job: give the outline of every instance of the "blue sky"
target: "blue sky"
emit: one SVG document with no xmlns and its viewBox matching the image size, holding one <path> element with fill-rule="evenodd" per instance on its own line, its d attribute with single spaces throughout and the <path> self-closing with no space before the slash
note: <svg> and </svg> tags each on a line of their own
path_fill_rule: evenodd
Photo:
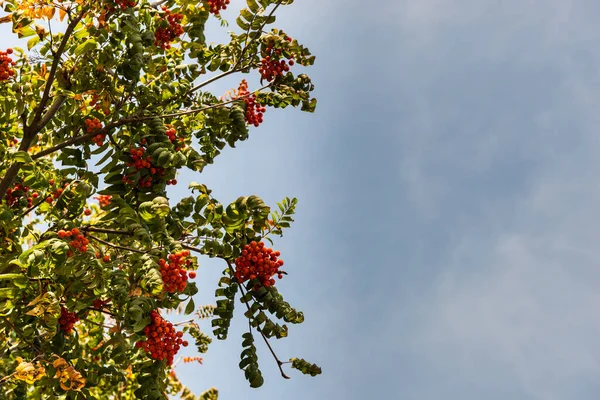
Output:
<svg viewBox="0 0 600 400">
<path fill-rule="evenodd" d="M 292 327 L 289 338 L 274 345 L 281 358 L 300 356 L 323 366 L 324 375 L 314 378 L 293 374 L 290 381 L 281 380 L 269 354 L 261 349 L 261 365 L 267 383 L 258 390 L 249 389 L 237 366 L 244 320 L 238 319 L 227 342 L 213 343 L 203 366 L 183 366 L 176 369 L 184 382 L 197 391 L 217 385 L 223 399 L 335 399 L 480 400 L 595 399 L 600 395 L 599 286 L 600 151 L 598 106 L 600 102 L 600 2 L 551 0 L 542 1 L 406 0 L 329 2 L 304 0 L 281 10 L 277 25 L 310 47 L 318 61 L 309 72 L 317 86 L 318 110 L 314 115 L 291 111 L 268 110 L 262 127 L 252 131 L 250 140 L 223 154 L 203 175 L 184 174 L 175 197 L 182 196 L 186 181 L 202 181 L 225 203 L 241 195 L 258 194 L 272 205 L 286 195 L 300 198 L 295 226 L 277 243 L 290 275 L 278 283 L 287 300 L 306 312 L 306 323 Z M 199 303 L 213 303 L 213 290 L 223 266 L 211 260 L 201 263 Z M 256 168 L 256 154 L 270 153 L 270 164 Z M 228 81 L 213 88 L 217 94 L 235 85 Z M 208 34 L 220 38 L 216 25 Z M 233 11 L 223 14 L 233 23 Z"/>
</svg>

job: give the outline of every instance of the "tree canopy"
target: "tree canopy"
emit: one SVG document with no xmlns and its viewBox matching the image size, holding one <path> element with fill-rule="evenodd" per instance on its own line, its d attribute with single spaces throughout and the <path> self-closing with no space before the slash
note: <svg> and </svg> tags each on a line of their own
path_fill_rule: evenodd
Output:
<svg viewBox="0 0 600 400">
<path fill-rule="evenodd" d="M 269 342 L 288 336 L 288 325 L 303 323 L 304 315 L 285 301 L 275 284 L 288 273 L 274 242 L 292 223 L 298 199 L 287 197 L 271 208 L 257 195 L 243 195 L 230 204 L 221 204 L 204 183 L 190 183 L 188 196 L 176 202 L 169 199 L 168 189 L 177 184 L 178 172 L 186 168 L 198 175 L 225 150 L 250 136 L 272 109 L 294 107 L 312 113 L 316 106 L 311 79 L 302 71 L 314 63 L 314 55 L 287 32 L 272 27 L 277 11 L 294 0 L 247 0 L 231 28 L 228 43 L 210 44 L 205 36 L 205 27 L 210 18 L 229 26 L 220 14 L 229 4 L 230 0 L 0 0 L 4 11 L 0 23 L 11 24 L 14 35 L 22 40 L 23 48 L 0 49 L 0 349 L 0 389 L 4 399 L 164 399 L 171 395 L 187 399 L 217 399 L 216 387 L 196 396 L 178 380 L 174 367 L 179 362 L 199 362 L 213 339 L 226 340 L 234 313 L 248 320 L 248 329 L 241 339 L 240 368 L 253 389 L 264 384 L 255 346 L 266 345 L 285 379 L 290 368 L 315 377 L 322 369 L 302 358 L 280 359 Z M 216 304 L 198 305 L 194 302 L 198 266 L 204 256 L 223 261 L 223 274 L 216 286 Z M 210 93 L 210 84 L 239 73 L 239 85 L 226 93 Z M 197 348 L 198 356 L 183 357 L 176 355 L 185 345 Z M 183 322 L 170 322 L 175 312 L 191 316 Z M 201 330 L 200 320 L 210 320 L 210 331 Z"/>
</svg>

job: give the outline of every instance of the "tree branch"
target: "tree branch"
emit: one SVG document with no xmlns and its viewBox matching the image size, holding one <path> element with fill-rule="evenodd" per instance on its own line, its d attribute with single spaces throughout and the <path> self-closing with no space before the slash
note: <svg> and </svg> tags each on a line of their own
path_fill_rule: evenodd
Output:
<svg viewBox="0 0 600 400">
<path fill-rule="evenodd" d="M 106 126 L 105 127 L 83 135 L 74 137 L 49 148 L 40 151 L 32 155 L 31 159 L 36 160 L 42 157 L 53 153 L 66 147 L 84 142 L 91 139 L 95 136 L 99 134 L 105 134 L 114 128 L 122 126 L 134 121 L 133 117 L 126 117 L 128 118 L 123 118 L 113 123 Z"/>
<path fill-rule="evenodd" d="M 72 34 L 75 28 L 84 16 L 86 12 L 86 7 L 84 7 L 78 15 L 70 22 L 65 31 L 63 38 L 55 55 L 54 58 L 41 100 L 37 108 L 35 116 L 31 125 L 36 128 L 33 131 L 42 127 L 39 123 L 50 96 L 50 92 L 55 79 L 57 70 L 61 60 L 61 57 Z"/>
<path fill-rule="evenodd" d="M 42 121 L 48 122 L 63 103 L 59 96 L 57 100 L 46 114 L 42 117 L 44 110 L 49 99 L 50 91 L 55 78 L 57 69 L 60 62 L 60 58 L 75 27 L 83 17 L 85 13 L 85 7 L 78 16 L 68 25 L 53 62 L 48 80 L 45 86 L 44 92 L 31 125 L 29 129 L 24 123 L 23 128 L 23 138 L 19 147 L 19 151 L 27 152 L 29 149 L 38 132 L 43 128 Z M 8 189 L 12 184 L 18 173 L 23 163 L 16 162 L 11 165 L 0 183 L 0 199 L 4 198 Z"/>
<path fill-rule="evenodd" d="M 43 116 L 39 122 L 35 130 L 40 129 L 46 125 L 59 110 L 66 100 L 66 96 L 62 95 L 58 95 L 51 106 Z"/>
</svg>

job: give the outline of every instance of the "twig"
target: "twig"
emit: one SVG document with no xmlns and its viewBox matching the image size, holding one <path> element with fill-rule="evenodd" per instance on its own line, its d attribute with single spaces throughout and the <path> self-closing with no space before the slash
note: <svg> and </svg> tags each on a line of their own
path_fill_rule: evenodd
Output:
<svg viewBox="0 0 600 400">
<path fill-rule="evenodd" d="M 48 79 L 45 86 L 42 98 L 37 108 L 35 116 L 32 125 L 36 129 L 40 129 L 40 119 L 48 101 L 52 85 L 56 77 L 56 73 L 61 60 L 62 54 L 76 26 L 86 13 L 86 6 L 81 11 L 69 24 L 66 29 L 62 40 L 58 48 L 52 64 Z"/>
<path fill-rule="evenodd" d="M 27 344 L 32 348 L 39 354 L 42 354 L 41 350 L 33 343 L 27 340 L 27 338 L 23 336 L 23 335 L 9 319 L 3 316 L 2 315 L 2 319 L 11 326 L 12 330 Z"/>
<path fill-rule="evenodd" d="M 237 68 L 242 61 L 244 57 L 245 54 L 252 44 L 261 36 L 259 35 L 257 36 L 256 36 L 249 42 L 245 46 L 242 50 L 240 57 L 237 62 L 233 69 Z M 283 0 L 279 0 L 277 3 L 265 19 L 258 32 L 262 32 L 267 23 L 267 22 L 273 15 L 277 9 L 281 4 Z"/>
<path fill-rule="evenodd" d="M 101 228 L 90 226 L 86 226 L 81 228 L 83 231 L 110 234 L 115 234 L 131 236 L 132 234 L 127 231 L 117 230 L 113 229 Z"/>
<path fill-rule="evenodd" d="M 28 209 L 23 213 L 22 212 L 21 218 L 23 218 L 38 207 L 47 200 L 43 196 L 38 202 Z"/>
<path fill-rule="evenodd" d="M 92 235 L 88 234 L 87 236 L 90 238 L 110 247 L 126 251 L 134 252 L 140 254 L 145 254 L 148 253 L 137 249 L 121 246 L 105 241 Z"/>
<path fill-rule="evenodd" d="M 88 310 L 96 311 L 109 315 L 114 318 L 117 318 L 117 315 L 103 309 L 99 309 L 92 307 L 88 307 Z"/>
<path fill-rule="evenodd" d="M 101 327 L 105 328 L 110 329 L 114 328 L 114 326 L 105 325 L 88 319 L 81 319 L 84 321 L 95 325 Z"/>
<path fill-rule="evenodd" d="M 138 120 L 150 119 L 155 117 L 164 118 L 170 118 L 197 113 L 216 108 L 229 104 L 233 103 L 240 100 L 255 94 L 271 86 L 272 82 L 269 82 L 268 84 L 254 91 L 247 94 L 228 101 L 218 103 L 213 105 L 207 106 L 197 109 L 187 110 L 175 113 L 170 114 L 166 114 L 149 117 L 145 117 Z"/>
<path fill-rule="evenodd" d="M 290 377 L 285 374 L 282 367 L 283 363 L 277 356 L 267 338 L 259 327 L 257 325 L 256 329 L 261 335 L 267 346 L 274 358 L 277 364 L 281 374 L 284 379 L 290 379 Z M 241 283 L 239 287 L 243 298 L 245 296 L 245 292 Z M 231 269 L 232 266 L 229 260 L 225 260 Z M 244 302 L 249 311 L 250 309 L 248 302 Z"/>
<path fill-rule="evenodd" d="M 196 321 L 193 319 L 188 320 L 179 322 L 173 324 L 173 326 L 178 326 L 183 325 L 187 323 L 190 323 Z"/>
</svg>

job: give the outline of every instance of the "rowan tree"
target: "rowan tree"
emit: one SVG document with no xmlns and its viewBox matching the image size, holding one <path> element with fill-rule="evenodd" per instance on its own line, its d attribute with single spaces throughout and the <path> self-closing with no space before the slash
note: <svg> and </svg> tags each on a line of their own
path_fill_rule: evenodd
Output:
<svg viewBox="0 0 600 400">
<path fill-rule="evenodd" d="M 189 399 L 215 399 L 218 391 L 213 388 L 196 398 L 177 378 L 174 368 L 178 362 L 202 362 L 201 356 L 177 356 L 182 347 L 191 346 L 205 354 L 213 338 L 226 340 L 235 311 L 248 321 L 248 330 L 241 339 L 242 349 L 239 366 L 252 388 L 263 384 L 255 345 L 266 345 L 285 378 L 287 366 L 313 376 L 321 372 L 319 367 L 297 357 L 282 362 L 270 342 L 288 336 L 288 324 L 303 323 L 304 315 L 284 300 L 276 283 L 287 275 L 287 266 L 272 240 L 290 226 L 298 200 L 285 198 L 273 210 L 256 195 L 242 196 L 230 204 L 221 204 L 203 183 L 189 184 L 189 196 L 177 202 L 169 200 L 168 189 L 177 184 L 177 173 L 186 168 L 198 175 L 226 149 L 244 141 L 273 109 L 292 106 L 311 113 L 315 109 L 314 86 L 303 70 L 315 61 L 309 50 L 287 32 L 272 28 L 277 10 L 294 0 L 246 0 L 226 43 L 210 45 L 205 36 L 205 26 L 212 17 L 227 25 L 222 15 L 230 0 L 0 0 L 5 14 L 1 18 L 23 42 L 23 48 L 0 49 L 0 354 L 0 383 L 3 399 L 164 399 L 171 395 Z M 204 256 L 223 260 L 223 275 L 216 287 L 216 305 L 197 306 L 194 302 L 198 266 Z M 237 75 L 239 84 L 228 93 L 210 93 L 210 85 L 220 79 Z M 180 323 L 170 321 L 177 311 L 192 317 Z M 207 333 L 201 329 L 200 320 L 211 320 Z M 269 157 L 267 153 L 257 155 L 258 163 Z"/>
</svg>

